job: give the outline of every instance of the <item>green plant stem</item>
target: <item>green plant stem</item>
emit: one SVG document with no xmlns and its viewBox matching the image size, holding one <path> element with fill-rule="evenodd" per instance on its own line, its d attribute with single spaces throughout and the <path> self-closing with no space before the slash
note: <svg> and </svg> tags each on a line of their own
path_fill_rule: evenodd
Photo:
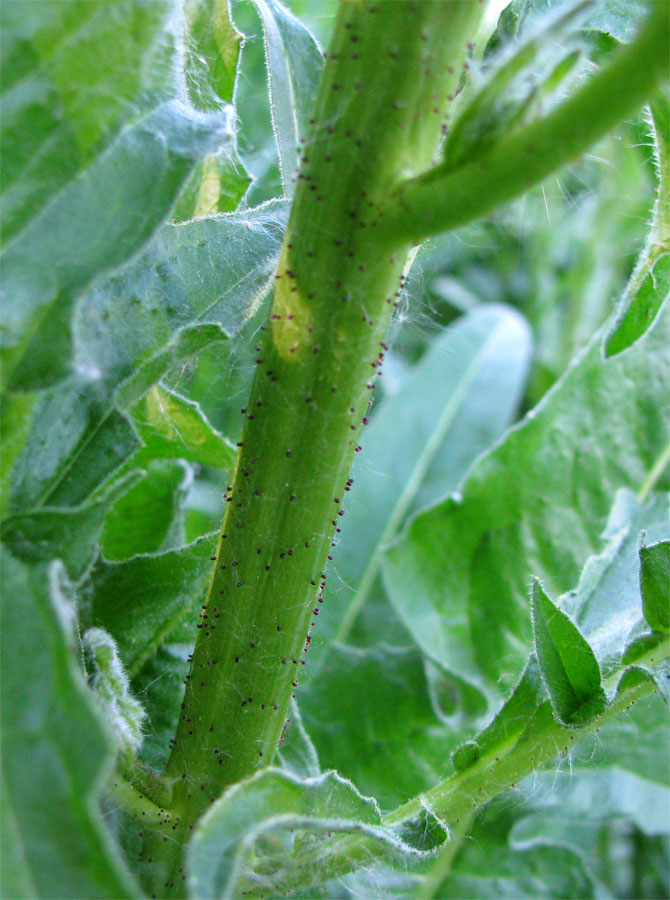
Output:
<svg viewBox="0 0 670 900">
<path fill-rule="evenodd" d="M 437 151 L 451 95 L 456 92 L 469 40 L 477 30 L 485 5 L 451 0 L 403 3 L 345 3 L 340 8 L 310 128 L 301 152 L 294 202 L 280 258 L 269 322 L 257 352 L 257 368 L 249 401 L 243 411 L 245 423 L 208 595 L 204 605 L 173 751 L 165 773 L 174 786 L 174 807 L 181 824 L 165 843 L 159 831 L 147 835 L 145 855 L 155 860 L 150 889 L 158 895 L 182 893 L 180 866 L 182 846 L 192 825 L 225 788 L 271 763 L 285 727 L 288 704 L 297 686 L 319 607 L 326 563 L 341 516 L 340 504 L 385 347 L 384 342 L 410 247 L 380 236 L 375 217 L 383 199 L 406 176 L 427 169 Z"/>
<path fill-rule="evenodd" d="M 670 3 L 652 3 L 652 9 L 635 40 L 620 50 L 610 63 L 571 96 L 544 117 L 534 121 L 505 137 L 475 161 L 452 171 L 444 164 L 401 184 L 389 198 L 380 212 L 380 229 L 393 243 L 419 242 L 437 233 L 448 230 L 488 213 L 498 206 L 515 198 L 552 173 L 576 158 L 623 119 L 634 112 L 657 91 L 660 83 L 667 78 L 670 65 Z"/>
</svg>

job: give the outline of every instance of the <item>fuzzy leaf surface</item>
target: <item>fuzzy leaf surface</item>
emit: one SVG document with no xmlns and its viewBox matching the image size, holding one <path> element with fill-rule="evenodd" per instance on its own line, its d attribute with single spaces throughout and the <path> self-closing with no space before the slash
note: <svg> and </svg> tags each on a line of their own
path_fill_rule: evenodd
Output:
<svg viewBox="0 0 670 900">
<path fill-rule="evenodd" d="M 381 844 L 380 855 L 405 854 L 419 859 L 423 852 L 407 844 L 391 829 L 383 827 L 379 808 L 374 800 L 360 794 L 353 784 L 332 771 L 313 778 L 301 778 L 271 767 L 228 789 L 199 822 L 191 840 L 187 856 L 189 897 L 227 898 L 233 895 L 241 877 L 249 874 L 256 889 L 263 888 L 275 893 L 284 885 L 299 886 L 305 890 L 328 879 L 329 861 L 326 855 L 320 865 L 314 865 L 313 861 L 321 846 L 326 849 L 333 832 L 353 832 L 367 835 Z M 275 845 L 279 852 L 263 860 L 265 873 L 246 869 L 245 860 L 257 840 L 274 832 L 278 833 Z"/>
<path fill-rule="evenodd" d="M 12 506 L 16 509 L 30 509 L 44 504 L 69 506 L 82 502 L 131 456 L 141 443 L 125 412 L 168 371 L 214 341 L 235 334 L 259 304 L 276 259 L 286 218 L 285 203 L 272 203 L 244 213 L 209 217 L 178 226 L 169 225 L 160 230 L 143 255 L 118 274 L 90 290 L 82 300 L 78 322 L 78 343 L 74 376 L 42 395 L 35 405 L 31 431 L 13 472 Z M 207 461 L 211 463 L 214 447 L 200 426 L 198 438 L 208 445 Z M 221 441 L 217 439 L 223 465 L 229 457 Z"/>
<path fill-rule="evenodd" d="M 76 298 L 94 278 L 122 264 L 146 242 L 166 216 L 197 160 L 230 144 L 233 133 L 232 106 L 213 112 L 199 112 L 180 96 L 179 36 L 172 33 L 177 19 L 173 3 L 118 5 L 111 16 L 105 2 L 3 4 L 3 156 L 4 178 L 3 321 L 4 379 L 15 391 L 47 386 L 68 374 L 71 349 L 70 315 Z M 82 93 L 80 84 L 85 76 L 88 89 Z"/>
</svg>

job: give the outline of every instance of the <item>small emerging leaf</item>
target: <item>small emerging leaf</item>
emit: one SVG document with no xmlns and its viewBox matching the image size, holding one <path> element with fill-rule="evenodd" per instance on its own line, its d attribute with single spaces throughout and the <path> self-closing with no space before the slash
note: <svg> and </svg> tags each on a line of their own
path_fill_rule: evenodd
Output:
<svg viewBox="0 0 670 900">
<path fill-rule="evenodd" d="M 648 547 L 641 547 L 640 552 L 640 587 L 642 595 L 644 616 L 653 629 L 660 632 L 670 632 L 670 541 L 663 541 Z"/>
<path fill-rule="evenodd" d="M 599 666 L 593 651 L 578 629 L 565 613 L 557 608 L 536 580 L 532 590 L 532 618 L 536 651 L 541 668 L 557 718 L 565 725 L 578 725 L 586 723 L 601 713 L 606 704 Z"/>
<path fill-rule="evenodd" d="M 142 742 L 142 724 L 146 715 L 142 706 L 130 693 L 129 680 L 119 656 L 116 644 L 110 634 L 101 628 L 90 628 L 83 637 L 83 644 L 93 660 L 94 672 L 92 687 L 121 754 L 135 753 L 140 749 Z"/>
</svg>

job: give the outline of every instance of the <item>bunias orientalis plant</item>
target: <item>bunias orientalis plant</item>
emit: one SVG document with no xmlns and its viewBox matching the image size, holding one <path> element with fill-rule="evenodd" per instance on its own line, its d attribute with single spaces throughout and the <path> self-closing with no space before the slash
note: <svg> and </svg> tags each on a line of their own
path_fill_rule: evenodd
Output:
<svg viewBox="0 0 670 900">
<path fill-rule="evenodd" d="M 512 129 L 470 163 L 433 165 L 462 76 L 466 55 L 484 11 L 483 3 L 402 3 L 342 4 L 309 126 L 300 142 L 293 203 L 277 271 L 269 320 L 256 350 L 256 377 L 243 413 L 246 419 L 206 602 L 203 607 L 174 746 L 166 771 L 172 816 L 179 822 L 166 847 L 160 832 L 149 835 L 144 853 L 152 857 L 157 889 L 180 893 L 181 845 L 192 826 L 224 789 L 271 763 L 284 731 L 289 701 L 298 686 L 325 585 L 325 567 L 341 525 L 342 501 L 351 484 L 348 475 L 384 356 L 386 335 L 413 243 L 468 220 L 513 197 L 583 151 L 652 92 L 663 74 L 667 9 L 655 7 L 635 43 L 548 115 Z M 390 821 L 416 818 L 422 806 L 411 804 Z M 340 858 L 354 859 L 351 847 Z"/>
<path fill-rule="evenodd" d="M 300 890 L 379 858 L 415 859 L 445 844 L 438 863 L 421 890 L 433 894 L 476 810 L 567 746 L 571 738 L 588 732 L 654 688 L 645 673 L 667 656 L 666 622 L 658 612 L 658 579 L 644 570 L 645 617 L 654 630 L 607 671 L 575 625 L 538 583 L 533 589 L 534 654 L 500 714 L 488 728 L 453 754 L 455 774 L 387 814 L 333 773 L 308 779 L 266 767 L 274 760 L 319 605 L 326 562 L 338 529 L 352 461 L 383 354 L 387 328 L 413 243 L 490 210 L 571 159 L 654 92 L 667 68 L 667 9 L 657 6 L 636 40 L 568 98 L 541 115 L 526 96 L 504 111 L 519 59 L 512 59 L 464 109 L 438 163 L 442 130 L 460 89 L 467 44 L 474 40 L 483 7 L 478 4 L 343 4 L 314 109 L 300 135 L 294 201 L 275 279 L 275 289 L 264 337 L 258 342 L 256 379 L 250 399 L 243 403 L 246 424 L 227 498 L 227 513 L 204 608 L 171 759 L 165 777 L 133 763 L 127 744 L 119 756 L 114 796 L 145 826 L 141 866 L 151 893 L 208 896 Z M 4 540 L 21 561 L 61 558 L 79 584 L 89 570 L 105 515 L 134 477 L 88 499 L 82 464 L 78 482 L 67 469 L 31 507 L 16 490 Z M 14 346 L 6 373 L 12 390 L 44 388 L 65 342 L 52 339 L 67 307 L 53 303 L 52 280 L 64 279 L 69 303 L 90 276 L 83 251 L 70 271 L 67 246 L 59 246 L 58 267 L 37 259 L 15 295 L 53 310 L 50 330 L 33 320 Z M 160 353 L 133 334 L 124 349 L 137 371 L 120 368 L 114 412 L 133 410 L 139 434 L 150 442 L 155 411 L 171 409 L 176 424 L 195 412 L 174 393 L 152 384 L 170 367 L 216 338 L 217 329 L 193 328 Z M 161 231 L 162 244 L 116 282 L 119 304 L 146 295 L 174 260 L 186 268 L 159 292 L 160 301 L 145 317 L 172 315 L 179 290 L 200 284 L 186 299 L 193 306 L 208 292 L 203 280 L 211 263 L 206 249 L 190 276 L 188 262 L 211 238 L 211 231 L 235 225 L 224 218 Z M 215 124 L 178 106 L 171 119 L 160 109 L 157 147 L 168 147 L 168 189 L 155 208 L 127 218 L 123 245 L 108 235 L 110 251 L 94 274 L 123 260 L 169 209 L 193 163 L 217 144 L 206 131 Z M 141 712 L 127 695 L 125 679 L 115 675 L 116 648 L 104 633 L 89 630 L 83 637 L 99 667 L 91 679 L 116 732 L 137 734 Z M 57 567 L 29 576 L 12 556 L 7 567 L 38 628 L 50 622 L 48 590 Z M 310 829 L 318 835 L 252 858 L 248 871 L 241 868 L 255 838 L 279 826 Z M 268 238 L 273 210 L 260 208 L 240 218 L 240 229 Z M 147 10 L 132 26 L 150 50 L 160 15 Z M 569 55 L 537 77 L 545 96 L 570 68 Z M 178 206 L 199 216 L 205 208 L 208 179 L 203 175 L 194 203 L 187 189 Z M 76 373 L 95 385 L 96 369 L 80 342 L 77 346 Z M 216 49 L 225 62 L 226 30 L 220 7 L 212 18 Z M 110 417 L 117 429 L 104 450 L 109 456 L 122 442 L 124 416 Z M 644 500 L 661 475 L 663 455 L 638 492 Z M 78 538 L 76 548 L 52 528 L 60 515 Z M 133 894 L 126 881 L 107 878 L 102 893 Z M 540 51 L 529 42 L 521 52 L 540 71 Z M 95 315 L 88 305 L 76 328 L 77 341 Z M 653 567 L 663 571 L 664 544 L 654 544 Z M 114 314 L 105 308 L 99 331 L 109 337 Z M 389 556 L 388 571 L 402 575 L 399 551 Z M 49 271 L 44 297 L 34 288 L 44 267 Z M 267 24 L 280 6 L 258 2 Z M 188 143 L 199 127 L 205 134 L 200 147 Z M 215 451 L 229 460 L 230 448 L 220 439 Z M 134 634 L 120 654 L 131 662 Z M 73 677 L 59 656 L 60 681 Z M 286 182 L 291 183 L 290 153 L 284 153 Z M 206 15 L 189 24 L 207 33 Z M 143 121 L 137 143 L 154 133 Z M 15 815 L 24 827 L 25 813 L 19 803 Z M 98 488 L 114 466 L 97 474 Z M 160 182 L 158 170 L 140 184 Z M 129 224 L 144 223 L 138 238 Z M 218 171 L 208 159 L 202 172 Z M 196 230 L 194 243 L 179 243 Z M 156 84 L 141 97 L 157 96 Z M 115 544 L 105 533 L 105 552 Z"/>
</svg>

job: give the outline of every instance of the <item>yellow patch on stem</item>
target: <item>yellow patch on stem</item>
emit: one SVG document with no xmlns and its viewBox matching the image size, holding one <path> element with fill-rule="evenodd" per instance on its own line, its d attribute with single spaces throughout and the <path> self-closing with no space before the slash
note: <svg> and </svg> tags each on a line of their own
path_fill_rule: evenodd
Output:
<svg viewBox="0 0 670 900">
<path fill-rule="evenodd" d="M 297 274 L 291 270 L 287 260 L 286 243 L 281 254 L 275 286 L 272 313 L 272 331 L 274 344 L 280 356 L 287 361 L 296 361 L 305 347 L 311 343 L 310 332 L 312 318 L 310 306 L 299 290 Z"/>
</svg>

